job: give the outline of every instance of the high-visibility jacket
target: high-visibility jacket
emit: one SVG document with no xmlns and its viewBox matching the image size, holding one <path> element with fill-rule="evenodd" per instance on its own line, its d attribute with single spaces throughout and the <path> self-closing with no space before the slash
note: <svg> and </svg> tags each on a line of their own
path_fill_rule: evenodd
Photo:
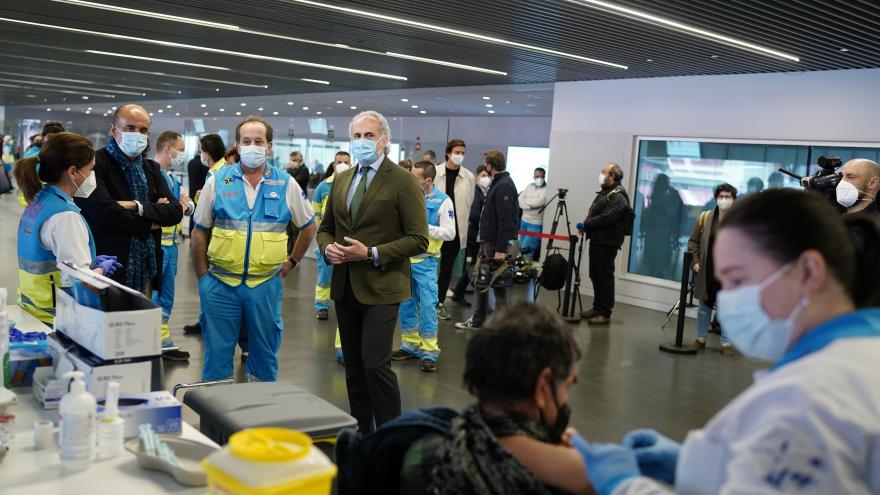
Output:
<svg viewBox="0 0 880 495">
<path fill-rule="evenodd" d="M 162 231 L 161 244 L 164 246 L 170 246 L 177 243 L 177 236 L 181 229 L 181 223 L 173 226 L 162 227 Z M 162 170 L 162 174 L 168 184 L 174 198 L 180 200 L 181 182 L 168 171 Z"/>
<path fill-rule="evenodd" d="M 253 209 L 249 208 L 246 197 L 244 179 L 241 168 L 237 166 L 220 168 L 214 175 L 216 192 L 213 208 L 214 221 L 211 238 L 207 253 L 210 273 L 228 285 L 237 286 L 244 282 L 250 287 L 254 287 L 268 280 L 279 272 L 281 265 L 288 259 L 286 228 L 292 217 L 286 197 L 289 180 L 288 175 L 274 168 L 266 167 Z"/>
<path fill-rule="evenodd" d="M 61 276 L 55 255 L 43 246 L 40 236 L 40 230 L 44 222 L 56 214 L 68 211 L 79 213 L 79 209 L 74 203 L 71 197 L 55 186 L 46 184 L 24 211 L 21 217 L 18 229 L 17 250 L 19 266 L 19 279 L 18 302 L 21 307 L 45 323 L 52 324 L 55 316 L 55 288 L 61 284 Z M 89 247 L 92 259 L 95 258 L 96 249 L 92 234 L 84 220 L 89 236 Z"/>
<path fill-rule="evenodd" d="M 441 208 L 443 204 L 450 197 L 435 187 L 431 193 L 426 196 L 426 206 L 429 226 L 440 227 L 440 218 Z M 444 241 L 429 236 L 428 241 L 429 241 L 427 250 L 424 254 L 411 258 L 411 263 L 420 263 L 426 258 L 439 256 L 440 250 Z"/>
<path fill-rule="evenodd" d="M 332 175 L 320 183 L 315 189 L 313 194 L 312 203 L 313 210 L 315 214 L 315 220 L 319 226 L 322 221 L 323 216 L 335 176 L 336 175 Z"/>
</svg>

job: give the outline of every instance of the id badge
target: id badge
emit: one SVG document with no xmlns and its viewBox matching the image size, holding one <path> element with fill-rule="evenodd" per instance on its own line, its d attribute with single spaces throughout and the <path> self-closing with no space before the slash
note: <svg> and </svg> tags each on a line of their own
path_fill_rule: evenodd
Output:
<svg viewBox="0 0 880 495">
<path fill-rule="evenodd" d="M 264 216 L 272 218 L 278 218 L 280 215 L 281 202 L 281 198 L 278 197 L 278 193 L 274 191 L 267 193 L 264 197 Z"/>
</svg>

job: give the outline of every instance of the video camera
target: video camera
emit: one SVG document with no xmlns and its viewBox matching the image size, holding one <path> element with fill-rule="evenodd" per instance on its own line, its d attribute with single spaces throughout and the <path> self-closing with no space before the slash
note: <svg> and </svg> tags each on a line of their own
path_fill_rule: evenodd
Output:
<svg viewBox="0 0 880 495">
<path fill-rule="evenodd" d="M 817 162 L 820 168 L 816 173 L 811 176 L 802 177 L 784 168 L 779 168 L 778 171 L 797 179 L 805 189 L 812 190 L 824 195 L 831 202 L 836 205 L 836 190 L 837 186 L 842 179 L 842 174 L 834 171 L 842 166 L 842 158 L 823 155 L 819 157 Z"/>
</svg>

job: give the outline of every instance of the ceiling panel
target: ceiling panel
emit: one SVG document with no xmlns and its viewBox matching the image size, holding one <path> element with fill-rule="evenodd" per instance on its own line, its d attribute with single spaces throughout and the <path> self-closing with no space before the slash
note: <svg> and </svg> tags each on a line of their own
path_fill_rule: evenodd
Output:
<svg viewBox="0 0 880 495">
<path fill-rule="evenodd" d="M 95 91 L 88 101 L 130 101 L 134 97 L 121 91 L 143 92 L 142 100 L 248 96 L 491 85 L 550 83 L 558 81 L 867 68 L 880 67 L 880 4 L 874 1 L 774 0 L 618 0 L 617 5 L 799 57 L 799 62 L 779 59 L 618 13 L 586 6 L 589 0 L 356 0 L 305 2 L 294 0 L 235 1 L 227 0 L 116 0 L 110 10 L 50 0 L 11 1 L 0 1 L 0 64 L 15 75 L 0 75 L 0 102 L 10 105 L 81 103 L 81 88 L 115 89 L 114 93 Z M 508 73 L 501 75 L 388 56 L 386 51 Z M 334 10 L 329 5 L 424 23 L 423 27 Z M 628 66 L 626 70 L 540 51 L 547 49 Z M 201 20 L 195 24 L 125 12 L 125 8 Z M 535 49 L 485 41 L 481 35 L 539 48 Z M 140 59 L 92 53 L 87 50 L 134 55 Z M 456 37 L 440 27 L 472 33 Z M 208 23 L 224 23 L 238 28 L 223 30 Z M 406 77 L 399 81 L 379 74 Z M 314 41 L 309 43 L 277 36 Z"/>
</svg>

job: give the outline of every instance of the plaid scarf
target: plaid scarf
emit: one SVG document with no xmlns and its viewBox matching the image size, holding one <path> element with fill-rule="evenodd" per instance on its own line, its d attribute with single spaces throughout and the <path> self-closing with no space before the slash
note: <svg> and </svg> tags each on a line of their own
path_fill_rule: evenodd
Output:
<svg viewBox="0 0 880 495">
<path fill-rule="evenodd" d="M 142 293 L 157 272 L 157 263 L 154 239 L 151 234 L 144 238 L 130 237 L 128 264 L 125 268 L 125 278 L 123 283 L 127 286 Z M 144 170 L 144 160 L 142 156 L 138 156 L 135 160 L 129 161 L 128 157 L 122 152 L 115 140 L 112 136 L 107 144 L 106 149 L 123 171 L 128 185 L 134 199 L 142 204 L 150 203 L 148 185 Z"/>
<path fill-rule="evenodd" d="M 438 461 L 432 471 L 427 492 L 433 495 L 458 494 L 489 495 L 549 495 L 563 493 L 541 483 L 502 447 L 496 438 L 515 435 L 523 435 L 546 442 L 547 435 L 546 428 L 522 415 L 513 413 L 495 414 L 482 411 L 478 405 L 471 405 L 454 421 L 449 436 L 440 451 Z"/>
</svg>

